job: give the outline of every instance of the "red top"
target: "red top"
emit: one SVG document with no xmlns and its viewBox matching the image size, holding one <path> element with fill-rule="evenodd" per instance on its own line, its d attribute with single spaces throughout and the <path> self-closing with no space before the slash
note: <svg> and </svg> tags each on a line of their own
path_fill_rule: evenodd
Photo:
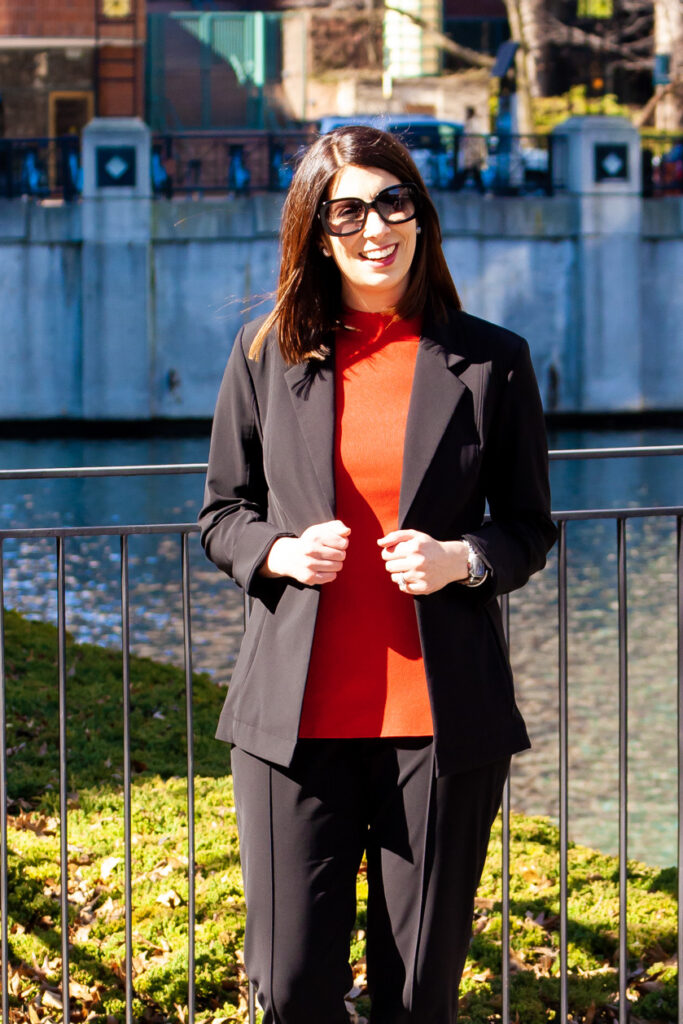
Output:
<svg viewBox="0 0 683 1024">
<path fill-rule="evenodd" d="M 299 732 L 300 737 L 330 738 L 432 736 L 433 728 L 413 597 L 400 591 L 385 569 L 377 539 L 398 527 L 398 509 L 405 431 L 420 330 L 420 320 L 397 321 L 387 314 L 348 311 L 343 319 L 348 328 L 337 330 L 335 349 L 335 448 L 334 453 L 336 516 L 351 529 L 344 567 L 335 581 L 322 586 Z"/>
</svg>

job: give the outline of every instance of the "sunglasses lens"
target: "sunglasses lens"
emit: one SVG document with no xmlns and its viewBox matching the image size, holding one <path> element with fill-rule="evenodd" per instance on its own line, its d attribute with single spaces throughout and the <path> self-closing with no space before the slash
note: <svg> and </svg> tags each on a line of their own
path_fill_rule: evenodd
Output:
<svg viewBox="0 0 683 1024">
<path fill-rule="evenodd" d="M 412 219 L 416 214 L 416 198 L 413 189 L 406 186 L 393 186 L 382 191 L 376 198 L 376 207 L 383 220 L 389 223 L 401 223 Z"/>
<path fill-rule="evenodd" d="M 341 199 L 327 204 L 323 209 L 323 221 L 326 228 L 330 233 L 338 235 L 352 234 L 361 230 L 365 217 L 365 205 L 358 199 Z"/>
<path fill-rule="evenodd" d="M 417 212 L 417 190 L 412 184 L 391 186 L 381 191 L 370 204 L 358 198 L 347 198 L 325 202 L 321 207 L 320 212 L 323 228 L 328 234 L 340 236 L 355 234 L 363 229 L 369 209 L 374 208 L 385 223 L 402 223 L 413 219 Z"/>
</svg>

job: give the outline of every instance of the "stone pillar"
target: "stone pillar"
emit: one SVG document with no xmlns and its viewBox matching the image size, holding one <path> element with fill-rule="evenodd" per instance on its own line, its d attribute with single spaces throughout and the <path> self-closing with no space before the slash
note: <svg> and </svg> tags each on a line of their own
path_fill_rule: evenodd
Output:
<svg viewBox="0 0 683 1024">
<path fill-rule="evenodd" d="M 82 210 L 83 246 L 83 416 L 88 419 L 145 419 L 154 414 L 151 404 L 151 384 L 153 349 L 150 326 L 151 260 L 150 229 L 151 223 L 150 130 L 139 118 L 99 118 L 90 122 L 83 132 L 83 168 L 84 176 Z"/>
<path fill-rule="evenodd" d="M 579 339 L 575 368 L 579 385 L 578 408 L 588 411 L 628 410 L 642 408 L 640 250 L 641 212 L 641 149 L 638 131 L 627 119 L 603 116 L 572 117 L 554 130 L 554 172 L 570 192 L 578 196 L 578 308 Z"/>
</svg>

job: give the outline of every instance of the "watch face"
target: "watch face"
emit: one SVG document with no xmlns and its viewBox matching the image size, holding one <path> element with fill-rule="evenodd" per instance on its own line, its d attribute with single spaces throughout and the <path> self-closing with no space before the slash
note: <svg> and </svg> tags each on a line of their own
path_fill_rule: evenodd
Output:
<svg viewBox="0 0 683 1024">
<path fill-rule="evenodd" d="M 131 13 L 132 0 L 102 0 L 102 12 L 105 17 L 113 18 L 128 17 Z"/>
</svg>

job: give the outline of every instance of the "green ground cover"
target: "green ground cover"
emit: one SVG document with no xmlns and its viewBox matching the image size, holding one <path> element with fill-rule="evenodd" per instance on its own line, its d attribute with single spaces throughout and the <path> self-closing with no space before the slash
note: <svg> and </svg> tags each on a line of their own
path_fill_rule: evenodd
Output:
<svg viewBox="0 0 683 1024">
<path fill-rule="evenodd" d="M 116 652 L 69 641 L 67 654 L 69 806 L 67 829 L 69 856 L 69 922 L 72 973 L 71 1019 L 109 1024 L 124 1019 L 125 945 L 121 658 Z M 57 643 L 54 628 L 5 613 L 8 722 L 10 1017 L 13 1022 L 61 1020 L 59 878 Z M 136 1019 L 154 1022 L 187 1020 L 188 840 L 184 675 L 172 667 L 134 657 L 131 664 L 133 967 Z M 203 1024 L 247 1021 L 246 980 L 242 960 L 244 909 L 227 747 L 211 739 L 223 694 L 206 676 L 196 675 L 193 683 L 196 819 L 196 1019 Z M 512 1021 L 527 1024 L 559 1020 L 559 894 L 557 829 L 545 819 L 512 816 Z M 570 1000 L 575 1023 L 598 1024 L 617 1019 L 618 862 L 596 851 L 573 845 L 570 850 L 569 934 Z M 631 1023 L 676 1021 L 676 872 L 629 863 L 629 926 Z M 500 887 L 501 833 L 496 825 L 477 902 L 473 942 L 462 985 L 462 1024 L 486 1024 L 500 1019 Z M 361 870 L 358 887 L 359 912 L 351 949 L 357 985 L 356 1013 L 367 1017 L 364 968 L 365 880 Z"/>
</svg>

